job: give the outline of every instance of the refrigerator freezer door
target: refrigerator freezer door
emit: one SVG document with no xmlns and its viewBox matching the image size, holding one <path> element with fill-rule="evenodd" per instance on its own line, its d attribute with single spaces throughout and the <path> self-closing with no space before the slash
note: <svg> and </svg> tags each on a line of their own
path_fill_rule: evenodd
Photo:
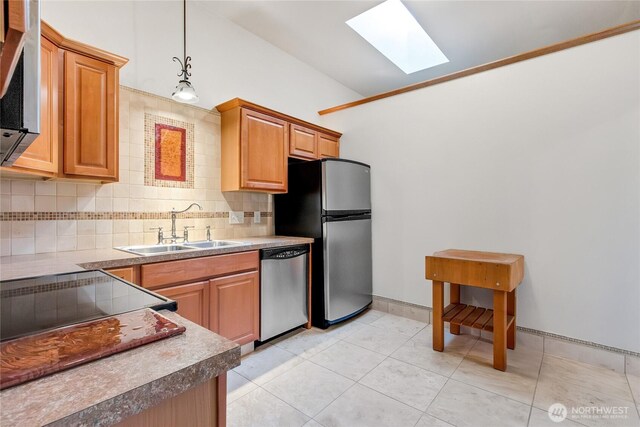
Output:
<svg viewBox="0 0 640 427">
<path fill-rule="evenodd" d="M 328 221 L 323 224 L 324 240 L 324 269 L 325 317 L 327 321 L 332 322 L 354 313 L 372 302 L 372 257 L 371 234 L 371 220 L 368 216 L 367 219 L 360 219 L 344 221 Z"/>
<path fill-rule="evenodd" d="M 327 213 L 370 211 L 371 207 L 370 180 L 370 168 L 362 164 L 347 161 L 335 160 L 327 160 L 322 162 L 322 208 Z"/>
</svg>

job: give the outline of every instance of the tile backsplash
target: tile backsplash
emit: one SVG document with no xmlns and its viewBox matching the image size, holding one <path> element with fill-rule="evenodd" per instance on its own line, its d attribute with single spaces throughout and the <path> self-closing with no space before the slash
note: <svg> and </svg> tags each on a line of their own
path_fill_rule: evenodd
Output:
<svg viewBox="0 0 640 427">
<path fill-rule="evenodd" d="M 177 234 L 182 236 L 183 226 L 195 226 L 189 232 L 190 240 L 205 239 L 205 226 L 210 226 L 213 239 L 238 238 L 273 234 L 272 197 L 262 193 L 222 193 L 220 189 L 220 116 L 216 113 L 200 108 L 177 103 L 171 100 L 121 86 L 120 95 L 120 111 L 119 182 L 110 184 L 79 183 L 67 181 L 0 178 L 0 252 L 2 256 L 103 248 L 111 248 L 117 246 L 155 243 L 157 234 L 151 227 L 164 227 L 166 237 L 169 233 L 171 224 L 169 212 L 173 207 L 180 211 L 194 201 L 202 205 L 203 210 L 192 209 L 189 213 L 177 215 Z M 194 124 L 194 177 L 193 188 L 172 188 L 145 185 L 145 154 L 145 113 Z M 229 210 L 245 212 L 245 223 L 230 225 L 228 216 Z M 261 222 L 256 224 L 253 220 L 253 211 L 261 211 Z"/>
</svg>

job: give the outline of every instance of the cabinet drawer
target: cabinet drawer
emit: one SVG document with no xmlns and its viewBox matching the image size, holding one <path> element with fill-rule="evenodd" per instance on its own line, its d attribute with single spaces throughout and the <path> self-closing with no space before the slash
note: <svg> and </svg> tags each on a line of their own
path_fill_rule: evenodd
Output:
<svg viewBox="0 0 640 427">
<path fill-rule="evenodd" d="M 259 265 L 259 256 L 258 251 L 251 251 L 235 254 L 221 255 L 174 261 L 143 265 L 141 268 L 141 283 L 144 287 L 152 289 L 167 285 L 187 282 L 239 272 L 257 270 Z"/>
</svg>

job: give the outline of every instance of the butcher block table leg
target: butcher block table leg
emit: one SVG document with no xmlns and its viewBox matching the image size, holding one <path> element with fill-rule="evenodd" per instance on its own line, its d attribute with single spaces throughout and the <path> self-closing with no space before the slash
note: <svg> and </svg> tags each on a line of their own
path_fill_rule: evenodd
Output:
<svg viewBox="0 0 640 427">
<path fill-rule="evenodd" d="M 460 285 L 452 283 L 450 285 L 450 304 L 460 304 Z M 450 330 L 451 334 L 458 335 L 460 334 L 460 325 L 450 324 Z"/>
<path fill-rule="evenodd" d="M 444 282 L 440 281 L 433 281 L 433 289 L 432 293 L 433 297 L 433 329 L 432 333 L 433 337 L 433 350 L 438 351 L 443 351 L 444 347 L 444 323 L 443 319 L 444 303 Z"/>
<path fill-rule="evenodd" d="M 516 343 L 516 291 L 514 288 L 512 291 L 507 293 L 507 313 L 509 316 L 513 316 L 513 320 L 507 331 L 507 348 L 511 349 L 515 349 Z"/>
<path fill-rule="evenodd" d="M 493 297 L 493 367 L 498 370 L 505 371 L 507 364 L 507 311 L 507 292 L 493 290 Z"/>
</svg>

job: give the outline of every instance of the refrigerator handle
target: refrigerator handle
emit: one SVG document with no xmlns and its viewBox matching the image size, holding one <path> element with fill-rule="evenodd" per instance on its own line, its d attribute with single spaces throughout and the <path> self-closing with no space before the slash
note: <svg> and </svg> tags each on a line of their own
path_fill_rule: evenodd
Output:
<svg viewBox="0 0 640 427">
<path fill-rule="evenodd" d="M 364 220 L 371 219 L 371 214 L 361 214 L 360 215 L 356 215 L 334 216 L 323 216 L 322 218 L 322 222 L 328 222 L 349 221 Z"/>
</svg>

